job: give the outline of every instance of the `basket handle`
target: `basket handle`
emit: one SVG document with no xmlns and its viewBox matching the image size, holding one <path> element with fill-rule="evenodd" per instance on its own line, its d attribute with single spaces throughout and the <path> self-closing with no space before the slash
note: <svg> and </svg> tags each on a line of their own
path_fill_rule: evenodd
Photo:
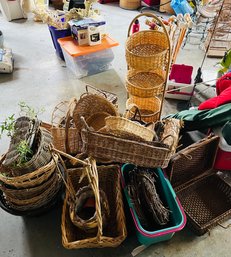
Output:
<svg viewBox="0 0 231 257">
<path fill-rule="evenodd" d="M 84 117 L 82 116 L 81 115 L 81 120 L 83 124 L 83 125 L 89 132 L 91 130 L 86 121 Z"/>
<path fill-rule="evenodd" d="M 151 13 L 143 12 L 145 13 L 138 14 L 131 22 L 128 29 L 127 37 L 129 37 L 131 33 L 131 30 L 132 26 L 136 19 L 138 19 L 138 18 L 143 16 L 148 17 L 150 17 L 154 19 L 160 24 L 163 29 L 165 34 L 168 36 L 168 32 L 164 24 L 161 19 L 157 17 L 157 16 Z M 169 37 L 167 37 L 169 42 L 169 48 L 171 44 L 170 45 L 170 41 Z"/>
<path fill-rule="evenodd" d="M 51 120 L 51 124 L 53 128 L 55 126 L 54 121 L 55 123 L 55 114 L 57 110 L 60 110 L 61 112 L 61 108 L 60 107 L 64 105 L 66 102 L 67 101 L 63 101 L 61 102 L 55 106 L 54 110 L 52 111 Z M 62 111 L 64 114 L 65 117 L 65 113 L 62 109 Z"/>
<path fill-rule="evenodd" d="M 126 115 L 126 113 L 132 109 L 133 108 L 135 108 L 135 111 L 133 117 L 130 119 L 139 120 L 137 121 L 142 121 L 142 118 L 141 113 L 139 107 L 135 104 L 130 104 L 126 110 L 125 113 L 125 117 Z M 137 114 L 139 118 L 139 119 L 136 118 Z"/>
<path fill-rule="evenodd" d="M 73 116 L 73 111 L 77 103 L 77 99 L 76 98 L 72 98 L 70 101 L 68 109 L 66 116 L 65 123 L 65 142 L 66 152 L 70 153 L 69 141 L 68 134 L 70 126 L 70 121 Z"/>
<path fill-rule="evenodd" d="M 96 91 L 97 92 L 102 93 L 106 99 L 107 97 L 107 96 L 105 92 L 104 91 L 94 87 L 94 86 L 88 84 L 84 87 L 86 87 L 86 93 L 89 94 L 89 88 L 90 88 Z"/>
</svg>

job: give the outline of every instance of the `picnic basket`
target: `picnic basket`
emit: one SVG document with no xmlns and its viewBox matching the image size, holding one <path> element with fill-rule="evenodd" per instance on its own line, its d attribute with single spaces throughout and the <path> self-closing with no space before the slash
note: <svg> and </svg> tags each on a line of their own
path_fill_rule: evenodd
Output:
<svg viewBox="0 0 231 257">
<path fill-rule="evenodd" d="M 120 178 L 119 167 L 115 165 L 105 166 L 100 166 L 96 168 L 96 161 L 90 158 L 85 161 L 89 164 L 81 168 L 67 169 L 67 189 L 62 212 L 62 223 L 61 227 L 62 231 L 62 238 L 63 246 L 68 249 L 90 248 L 111 247 L 117 247 L 127 236 L 121 189 L 120 184 Z M 98 229 L 91 233 L 80 228 L 73 223 L 70 217 L 69 209 L 70 201 L 73 201 L 73 197 L 79 189 L 89 185 L 90 184 L 95 197 L 95 213 Z M 106 226 L 103 224 L 102 211 L 100 204 L 100 189 L 104 191 L 106 196 L 107 196 L 110 213 Z"/>
<path fill-rule="evenodd" d="M 172 119 L 169 121 L 168 130 L 165 134 L 165 138 L 161 138 L 161 142 L 147 142 L 131 140 L 121 138 L 113 136 L 100 133 L 90 130 L 83 117 L 82 120 L 84 127 L 81 132 L 81 136 L 83 141 L 83 145 L 82 152 L 97 159 L 110 160 L 121 163 L 129 163 L 140 166 L 147 167 L 167 167 L 169 161 L 171 156 L 175 153 L 181 124 L 179 120 Z M 172 137 L 171 145 L 163 144 L 162 141 L 165 141 L 168 137 Z M 173 130 L 170 129 L 171 120 L 174 127 L 175 135 L 171 135 Z M 170 142 L 170 140 L 167 140 L 166 143 Z"/>
<path fill-rule="evenodd" d="M 174 155 L 171 159 L 169 165 L 166 170 L 166 172 L 183 207 L 187 217 L 189 227 L 198 235 L 202 235 L 209 231 L 210 229 L 219 224 L 226 219 L 231 217 L 231 186 L 221 178 L 217 172 L 213 168 L 219 142 L 219 137 L 211 135 L 183 149 Z"/>
</svg>

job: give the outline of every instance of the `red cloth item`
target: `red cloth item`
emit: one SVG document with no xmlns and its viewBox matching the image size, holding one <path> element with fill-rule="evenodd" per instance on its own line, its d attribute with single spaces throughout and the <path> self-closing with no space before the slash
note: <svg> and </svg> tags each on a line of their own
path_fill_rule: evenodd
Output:
<svg viewBox="0 0 231 257">
<path fill-rule="evenodd" d="M 176 64 L 173 64 L 171 70 L 171 72 L 169 78 L 170 80 L 174 80 L 177 83 L 191 84 L 191 80 L 193 69 L 193 67 L 192 66 Z"/>
<path fill-rule="evenodd" d="M 207 100 L 199 105 L 198 110 L 214 109 L 215 108 L 219 106 L 224 104 L 229 103 L 231 102 L 231 87 L 228 87 L 217 96 L 212 98 L 208 100 Z"/>
<path fill-rule="evenodd" d="M 219 95 L 230 86 L 231 86 L 231 72 L 228 73 L 224 75 L 220 78 L 217 80 L 216 85 L 216 89 L 217 95 Z"/>
</svg>

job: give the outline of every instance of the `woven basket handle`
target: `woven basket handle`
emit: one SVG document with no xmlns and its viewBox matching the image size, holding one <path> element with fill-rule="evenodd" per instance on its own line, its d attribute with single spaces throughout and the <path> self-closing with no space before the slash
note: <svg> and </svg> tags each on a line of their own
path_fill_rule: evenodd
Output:
<svg viewBox="0 0 231 257">
<path fill-rule="evenodd" d="M 86 93 L 89 94 L 89 88 L 90 88 L 96 91 L 97 92 L 98 92 L 104 95 L 105 98 L 107 98 L 107 96 L 105 92 L 99 89 L 94 87 L 94 86 L 87 84 L 86 87 Z"/>
<path fill-rule="evenodd" d="M 135 104 L 130 104 L 127 109 L 125 113 L 125 115 L 126 117 L 126 113 L 129 111 L 133 108 L 135 108 L 135 111 L 133 117 L 130 119 L 139 120 L 137 121 L 142 121 L 142 118 L 141 113 L 139 107 Z M 137 117 L 138 114 L 138 119 Z"/>
<path fill-rule="evenodd" d="M 136 16 L 131 22 L 128 29 L 127 37 L 129 37 L 131 33 L 131 29 L 133 24 L 136 20 L 137 19 L 140 17 L 144 16 L 146 17 L 150 17 L 154 19 L 160 24 L 164 31 L 164 32 L 167 36 L 169 42 L 169 46 L 171 45 L 170 42 L 169 35 L 168 37 L 168 32 L 164 24 L 160 18 L 159 18 L 155 15 L 151 13 L 147 13 L 146 12 L 142 13 Z"/>
<path fill-rule="evenodd" d="M 66 152 L 69 153 L 70 153 L 69 141 L 68 132 L 69 131 L 71 118 L 73 117 L 73 110 L 74 110 L 77 103 L 77 99 L 76 98 L 72 98 L 69 103 L 69 105 L 65 120 L 65 142 Z"/>
<path fill-rule="evenodd" d="M 84 117 L 82 116 L 81 115 L 81 120 L 83 124 L 83 125 L 89 132 L 91 130 L 86 121 Z"/>
</svg>

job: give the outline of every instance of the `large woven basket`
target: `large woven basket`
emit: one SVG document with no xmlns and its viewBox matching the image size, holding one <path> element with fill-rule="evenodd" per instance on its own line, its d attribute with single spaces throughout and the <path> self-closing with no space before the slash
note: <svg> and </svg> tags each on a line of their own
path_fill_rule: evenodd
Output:
<svg viewBox="0 0 231 257">
<path fill-rule="evenodd" d="M 73 169 L 69 169 L 67 176 L 67 183 L 70 188 L 76 192 L 81 188 L 89 184 L 89 180 L 95 195 L 96 211 L 98 226 L 98 232 L 90 234 L 79 228 L 73 224 L 70 218 L 68 203 L 70 199 L 69 191 L 67 191 L 63 207 L 62 218 L 62 238 L 63 246 L 68 249 L 90 248 L 109 247 L 115 247 L 121 244 L 126 237 L 127 232 L 126 231 L 125 218 L 124 214 L 122 197 L 120 183 L 118 166 L 99 166 L 96 173 L 88 174 L 88 178 L 84 177 L 79 184 L 80 177 L 83 175 L 83 168 Z M 99 187 L 105 192 L 108 200 L 110 211 L 110 215 L 107 226 L 103 228 L 101 210 L 99 202 Z"/>
<path fill-rule="evenodd" d="M 109 101 L 105 98 L 101 96 L 93 94 L 83 94 L 80 98 L 75 108 L 73 114 L 73 118 L 76 126 L 80 132 L 82 127 L 81 116 L 82 116 L 86 119 L 90 118 L 93 114 L 103 112 L 110 114 L 112 116 L 117 116 L 118 114 L 117 108 Z"/>
<path fill-rule="evenodd" d="M 138 107 L 140 111 L 142 121 L 147 122 L 154 122 L 160 119 L 160 115 L 161 103 L 160 99 L 157 97 L 145 98 L 141 98 L 133 96 L 130 96 L 126 103 L 126 109 L 128 110 L 126 116 L 128 118 L 134 117 L 134 116 L 136 109 L 135 107 Z"/>
<path fill-rule="evenodd" d="M 158 70 L 154 72 L 145 72 L 133 70 L 132 69 L 128 71 L 128 72 L 126 80 L 126 88 L 128 92 L 130 95 L 139 97 L 143 98 L 152 97 L 163 93 L 164 89 L 164 80 L 163 71 L 159 70 Z"/>
<path fill-rule="evenodd" d="M 35 187 L 42 184 L 43 183 L 48 180 L 48 179 L 54 172 L 56 167 L 56 163 L 58 159 L 57 155 L 55 158 L 56 162 L 55 162 L 52 158 L 48 164 L 34 171 L 20 176 L 14 177 L 10 177 L 5 175 L 5 169 L 1 164 L 0 169 L 0 181 L 9 186 L 20 189 L 29 188 Z M 4 157 L 3 155 L 0 161 L 0 165 L 4 160 L 5 155 Z"/>
<path fill-rule="evenodd" d="M 140 31 L 129 36 L 126 42 L 126 59 L 128 67 L 134 69 L 147 71 L 157 69 L 164 69 L 164 68 L 168 62 L 169 56 L 168 58 L 169 41 L 168 34 L 159 31 L 147 30 L 143 30 L 145 31 Z"/>
<path fill-rule="evenodd" d="M 180 121 L 178 120 L 178 132 L 173 139 L 170 146 L 154 142 L 148 142 L 129 140 L 99 133 L 90 130 L 86 123 L 84 128 L 81 133 L 83 144 L 82 152 L 87 154 L 92 157 L 107 160 L 113 160 L 114 162 L 125 163 L 129 163 L 140 166 L 145 167 L 160 167 L 164 168 L 167 167 L 169 160 L 176 150 L 175 146 L 177 145 L 180 127 Z M 165 138 L 162 138 L 162 142 L 168 136 L 165 132 Z M 169 133 L 171 133 L 171 130 L 169 130 L 169 124 L 168 129 Z M 173 126 L 177 125 L 174 121 Z"/>
<path fill-rule="evenodd" d="M 73 155 L 78 153 L 81 146 L 81 140 L 80 135 L 78 130 L 73 122 L 73 110 L 75 107 L 77 103 L 77 99 L 76 98 L 72 98 L 69 102 L 67 101 L 62 102 L 57 105 L 54 109 L 53 113 L 52 114 L 52 123 L 51 132 L 54 139 L 53 142 L 54 146 L 61 151 L 66 152 Z"/>
</svg>

